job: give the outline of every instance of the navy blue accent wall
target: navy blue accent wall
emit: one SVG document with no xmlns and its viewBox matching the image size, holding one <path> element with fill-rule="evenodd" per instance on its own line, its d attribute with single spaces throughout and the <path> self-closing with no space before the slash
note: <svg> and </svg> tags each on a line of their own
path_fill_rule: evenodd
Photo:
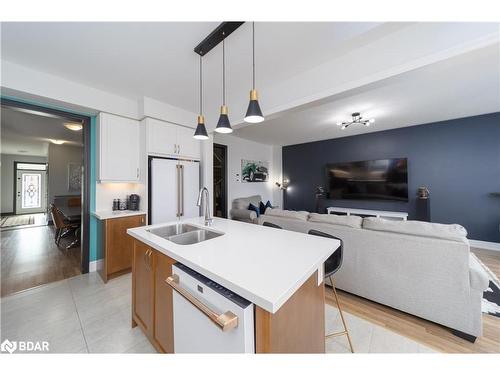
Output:
<svg viewBox="0 0 500 375">
<path fill-rule="evenodd" d="M 500 113 L 489 114 L 366 134 L 283 147 L 283 174 L 290 182 L 290 186 L 284 195 L 284 209 L 314 211 L 316 206 L 314 194 L 318 185 L 326 187 L 325 165 L 329 163 L 404 157 L 408 158 L 409 202 L 383 201 L 373 201 L 325 200 L 319 204 L 321 212 L 328 206 L 404 211 L 409 213 L 409 219 L 414 218 L 416 213 L 416 195 L 418 186 L 426 186 L 430 189 L 431 205 L 431 218 L 433 222 L 446 223 L 459 223 L 467 229 L 469 238 L 478 240 L 500 242 L 500 196 L 495 196 L 490 193 L 500 192 Z"/>
</svg>

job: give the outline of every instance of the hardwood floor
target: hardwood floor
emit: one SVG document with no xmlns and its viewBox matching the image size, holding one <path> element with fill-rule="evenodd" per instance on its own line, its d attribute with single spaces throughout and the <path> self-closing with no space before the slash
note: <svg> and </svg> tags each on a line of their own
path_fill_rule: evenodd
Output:
<svg viewBox="0 0 500 375">
<path fill-rule="evenodd" d="M 48 283 L 65 279 L 80 274 L 80 247 L 71 248 L 66 255 L 65 247 L 73 240 L 71 236 L 61 239 L 60 250 L 54 242 L 54 230 L 52 226 L 40 226 L 28 228 L 7 230 L 1 232 L 1 297 L 20 291 Z"/>
<path fill-rule="evenodd" d="M 368 300 L 342 291 L 338 291 L 341 305 L 343 310 L 414 340 L 442 352 L 449 353 L 500 353 L 500 319 L 483 313 L 483 337 L 478 338 L 474 344 L 468 342 L 453 335 L 450 329 L 437 324 Z M 500 278 L 500 254 L 486 250 L 472 249 L 479 259 Z M 331 291 L 327 289 L 326 298 L 327 303 L 336 306 Z"/>
</svg>

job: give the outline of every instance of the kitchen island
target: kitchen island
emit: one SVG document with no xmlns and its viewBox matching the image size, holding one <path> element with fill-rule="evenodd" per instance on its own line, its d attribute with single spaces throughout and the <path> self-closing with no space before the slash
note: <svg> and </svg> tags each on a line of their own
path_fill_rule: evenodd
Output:
<svg viewBox="0 0 500 375">
<path fill-rule="evenodd" d="M 340 245 L 340 241 L 310 235 L 219 218 L 215 218 L 211 226 L 205 226 L 202 217 L 130 229 L 126 232 L 134 238 L 132 326 L 139 325 L 159 352 L 175 352 L 174 342 L 173 291 L 172 265 L 178 262 L 254 304 L 254 348 L 256 353 L 316 353 L 325 351 L 323 263 Z M 164 228 L 179 227 L 179 223 L 202 230 L 208 230 L 206 239 L 197 242 L 185 234 L 171 236 Z"/>
</svg>

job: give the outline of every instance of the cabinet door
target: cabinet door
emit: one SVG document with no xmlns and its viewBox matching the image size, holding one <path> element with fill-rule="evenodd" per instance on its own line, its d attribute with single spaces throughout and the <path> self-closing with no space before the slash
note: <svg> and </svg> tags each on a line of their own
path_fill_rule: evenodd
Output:
<svg viewBox="0 0 500 375">
<path fill-rule="evenodd" d="M 135 216 L 125 217 L 106 220 L 106 245 L 106 271 L 108 275 L 118 272 L 127 270 L 132 267 L 133 249 L 134 239 L 126 233 L 127 229 L 145 225 L 145 215 L 139 215 Z"/>
<path fill-rule="evenodd" d="M 177 126 L 177 142 L 179 146 L 178 149 L 178 154 L 181 156 L 193 159 L 200 159 L 200 141 L 193 138 L 194 130 L 190 128 L 188 128 Z"/>
<path fill-rule="evenodd" d="M 165 255 L 155 251 L 155 300 L 154 337 L 156 341 L 161 347 L 165 353 L 174 353 L 173 326 L 173 292 L 171 287 L 166 284 L 165 279 L 172 275 L 172 266 L 176 261 Z"/>
<path fill-rule="evenodd" d="M 101 113 L 99 117 L 99 180 L 104 181 L 112 181 L 135 182 L 139 180 L 139 152 L 140 142 L 139 123 L 138 121 L 104 113 Z"/>
<path fill-rule="evenodd" d="M 177 155 L 177 147 L 176 136 L 177 126 L 172 124 L 157 120 L 148 118 L 146 123 L 148 137 L 148 153 L 162 155 Z"/>
<path fill-rule="evenodd" d="M 138 241 L 134 241 L 133 276 L 133 315 L 136 322 L 142 326 L 148 336 L 152 338 L 153 332 L 154 306 L 154 260 L 152 255 L 152 250 L 144 244 Z"/>
</svg>

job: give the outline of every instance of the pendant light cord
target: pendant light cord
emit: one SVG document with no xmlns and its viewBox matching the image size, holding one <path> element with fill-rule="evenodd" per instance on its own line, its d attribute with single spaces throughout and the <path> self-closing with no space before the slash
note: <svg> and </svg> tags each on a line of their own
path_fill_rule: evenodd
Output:
<svg viewBox="0 0 500 375">
<path fill-rule="evenodd" d="M 255 89 L 255 22 L 252 22 L 252 62 L 253 80 L 253 89 Z"/>
<path fill-rule="evenodd" d="M 200 90 L 200 103 L 199 101 L 200 107 L 200 117 L 203 113 L 203 94 L 202 96 L 203 90 L 202 72 L 202 57 L 200 54 L 200 82 L 199 86 Z"/>
<path fill-rule="evenodd" d="M 223 105 L 226 105 L 226 98 L 225 79 L 225 40 L 224 38 L 222 42 L 223 56 L 223 65 L 222 63 L 223 69 Z"/>
</svg>

